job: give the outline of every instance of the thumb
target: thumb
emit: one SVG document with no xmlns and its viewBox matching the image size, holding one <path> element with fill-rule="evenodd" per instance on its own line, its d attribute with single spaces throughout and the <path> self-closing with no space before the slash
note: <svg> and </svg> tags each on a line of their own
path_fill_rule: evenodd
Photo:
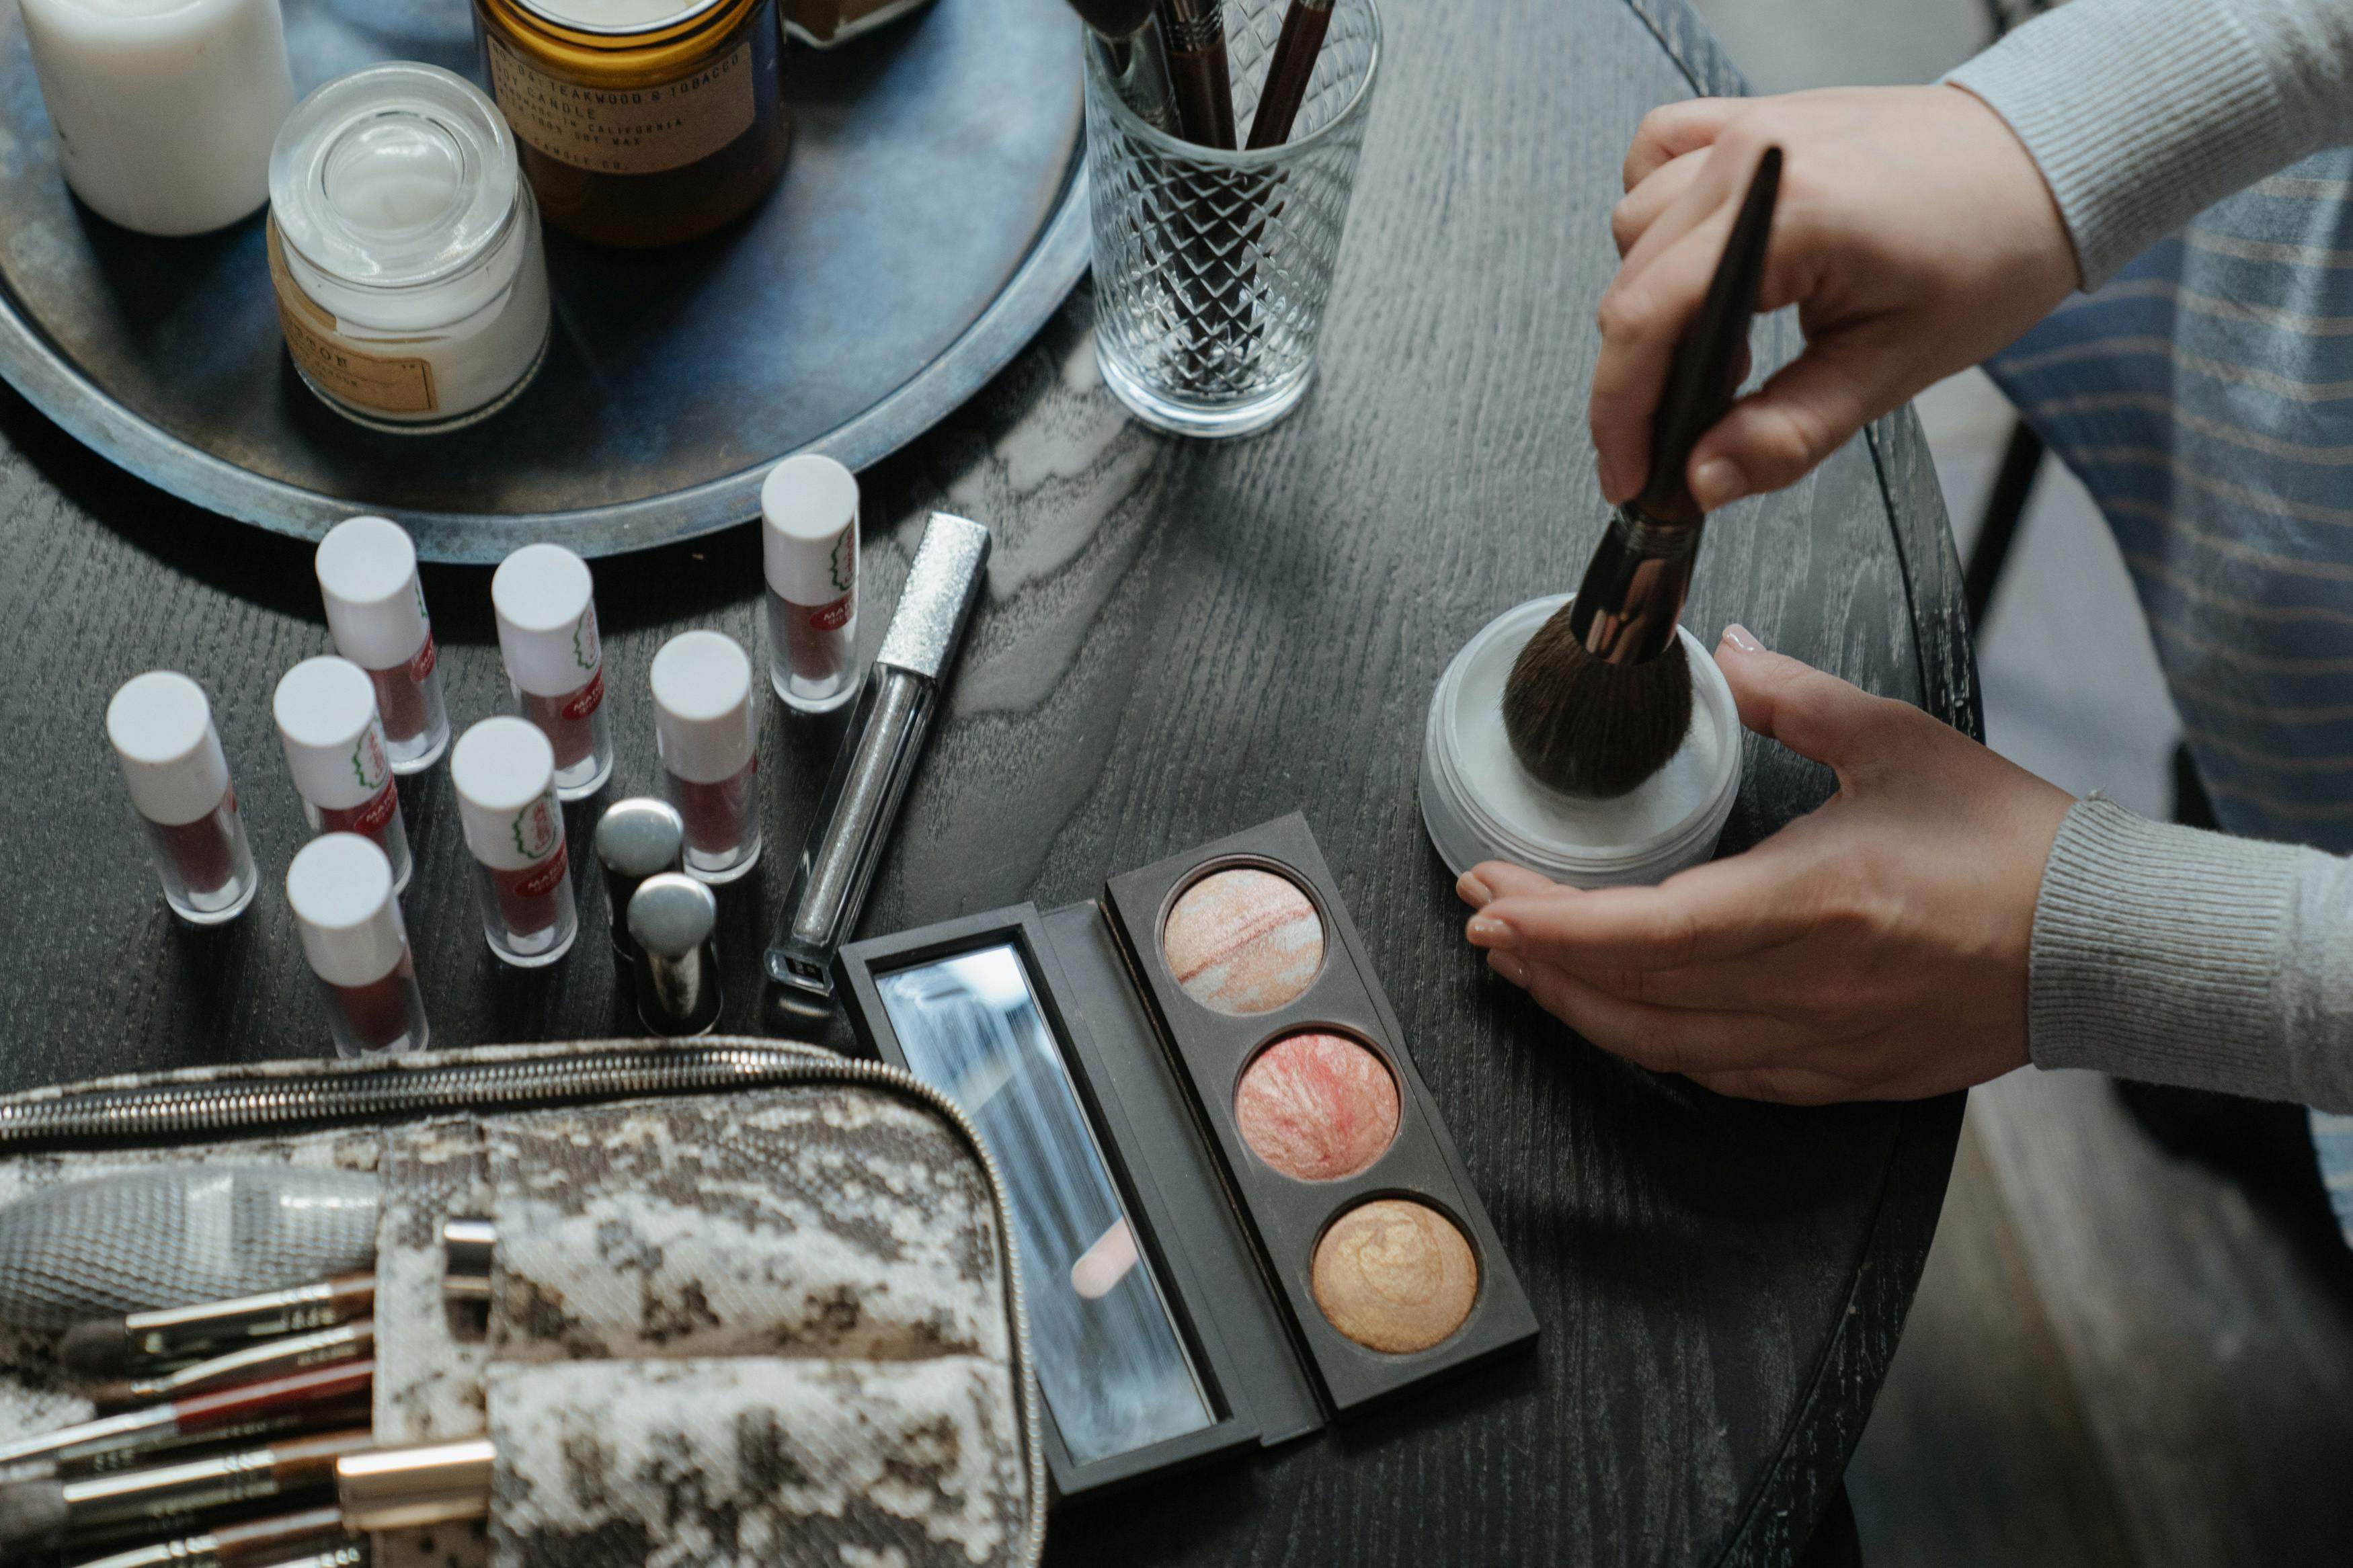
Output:
<svg viewBox="0 0 2353 1568">
<path fill-rule="evenodd" d="M 1778 489 L 1795 482 L 1831 455 L 1866 422 L 1900 404 L 1904 394 L 1892 364 L 1853 339 L 1811 343 L 1799 357 L 1769 377 L 1758 390 L 1738 400 L 1694 447 L 1685 474 L 1694 499 L 1704 510 L 1715 510 L 1746 496 Z"/>
<path fill-rule="evenodd" d="M 1871 695 L 1849 682 L 1790 658 L 1767 651 L 1744 626 L 1728 626 L 1715 653 L 1715 661 L 1730 685 L 1743 725 L 1756 733 L 1778 741 L 1803 757 L 1831 766 L 1844 782 L 1851 768 L 1867 763 L 1881 753 L 1878 742 L 1895 715 L 1911 710 L 1903 704 Z"/>
</svg>

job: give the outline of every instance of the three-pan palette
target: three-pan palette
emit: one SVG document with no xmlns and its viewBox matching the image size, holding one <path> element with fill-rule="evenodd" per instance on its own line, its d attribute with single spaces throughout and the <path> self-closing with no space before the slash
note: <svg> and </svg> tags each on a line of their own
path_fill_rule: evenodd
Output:
<svg viewBox="0 0 2353 1568">
<path fill-rule="evenodd" d="M 840 992 L 869 1048 L 939 1086 L 973 1116 L 1010 1187 L 1033 1327 L 1056 1488 L 1064 1497 L 1308 1430 L 1340 1413 L 1532 1339 L 1535 1319 L 1412 1060 L 1307 824 L 1296 814 L 1112 880 L 1103 900 L 1043 914 L 1025 906 L 850 946 L 841 953 Z"/>
</svg>

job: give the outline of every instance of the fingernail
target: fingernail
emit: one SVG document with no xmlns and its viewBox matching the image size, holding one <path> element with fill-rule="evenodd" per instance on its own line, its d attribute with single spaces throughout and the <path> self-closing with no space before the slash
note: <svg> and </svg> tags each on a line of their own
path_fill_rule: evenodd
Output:
<svg viewBox="0 0 2353 1568">
<path fill-rule="evenodd" d="M 1741 651 L 1753 653 L 1765 651 L 1762 644 L 1746 626 L 1738 623 L 1733 623 L 1725 626 L 1722 638 Z"/>
<path fill-rule="evenodd" d="M 1477 906 L 1482 907 L 1494 900 L 1494 892 L 1474 873 L 1466 873 L 1458 880 L 1458 891 L 1462 898 Z"/>
<path fill-rule="evenodd" d="M 1491 952 L 1488 960 L 1491 969 L 1514 984 L 1525 988 L 1527 983 L 1527 973 L 1525 963 L 1506 952 Z"/>
<path fill-rule="evenodd" d="M 1704 462 L 1694 473 L 1694 498 L 1704 510 L 1715 510 L 1738 500 L 1748 493 L 1747 480 L 1737 464 L 1730 458 L 1719 458 Z"/>
<path fill-rule="evenodd" d="M 1517 939 L 1516 932 L 1507 922 L 1482 915 L 1473 918 L 1467 923 L 1466 933 L 1469 941 L 1475 945 L 1493 950 L 1509 950 L 1516 946 Z"/>
</svg>

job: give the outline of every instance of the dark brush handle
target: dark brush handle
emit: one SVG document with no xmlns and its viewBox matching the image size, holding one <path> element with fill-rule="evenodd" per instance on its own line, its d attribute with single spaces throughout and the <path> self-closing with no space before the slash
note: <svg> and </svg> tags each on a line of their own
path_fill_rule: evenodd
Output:
<svg viewBox="0 0 2353 1568">
<path fill-rule="evenodd" d="M 1668 522 L 1697 522 L 1702 513 L 1689 492 L 1684 473 L 1696 443 L 1730 409 L 1762 278 L 1782 162 L 1781 149 L 1769 146 L 1761 157 L 1704 299 L 1676 344 L 1653 422 L 1652 460 L 1650 477 L 1636 504 L 1656 520 Z"/>
</svg>

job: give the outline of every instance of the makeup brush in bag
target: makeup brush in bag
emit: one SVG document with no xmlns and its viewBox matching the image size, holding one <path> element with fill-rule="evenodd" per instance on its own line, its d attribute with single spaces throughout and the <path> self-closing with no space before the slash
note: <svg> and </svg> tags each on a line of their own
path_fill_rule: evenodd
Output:
<svg viewBox="0 0 2353 1568">
<path fill-rule="evenodd" d="M 1781 165 L 1781 150 L 1768 147 L 1760 160 L 1706 294 L 1675 347 L 1652 423 L 1652 460 L 1648 481 L 1637 498 L 1615 508 L 1575 597 L 1540 626 L 1515 658 L 1501 697 L 1504 731 L 1518 762 L 1540 783 L 1567 793 L 1606 798 L 1624 795 L 1653 775 L 1674 755 L 1690 725 L 1693 703 L 1692 674 L 1676 630 L 1705 521 L 1683 478 L 1694 447 L 1733 404 L 1762 274 Z"/>
</svg>

